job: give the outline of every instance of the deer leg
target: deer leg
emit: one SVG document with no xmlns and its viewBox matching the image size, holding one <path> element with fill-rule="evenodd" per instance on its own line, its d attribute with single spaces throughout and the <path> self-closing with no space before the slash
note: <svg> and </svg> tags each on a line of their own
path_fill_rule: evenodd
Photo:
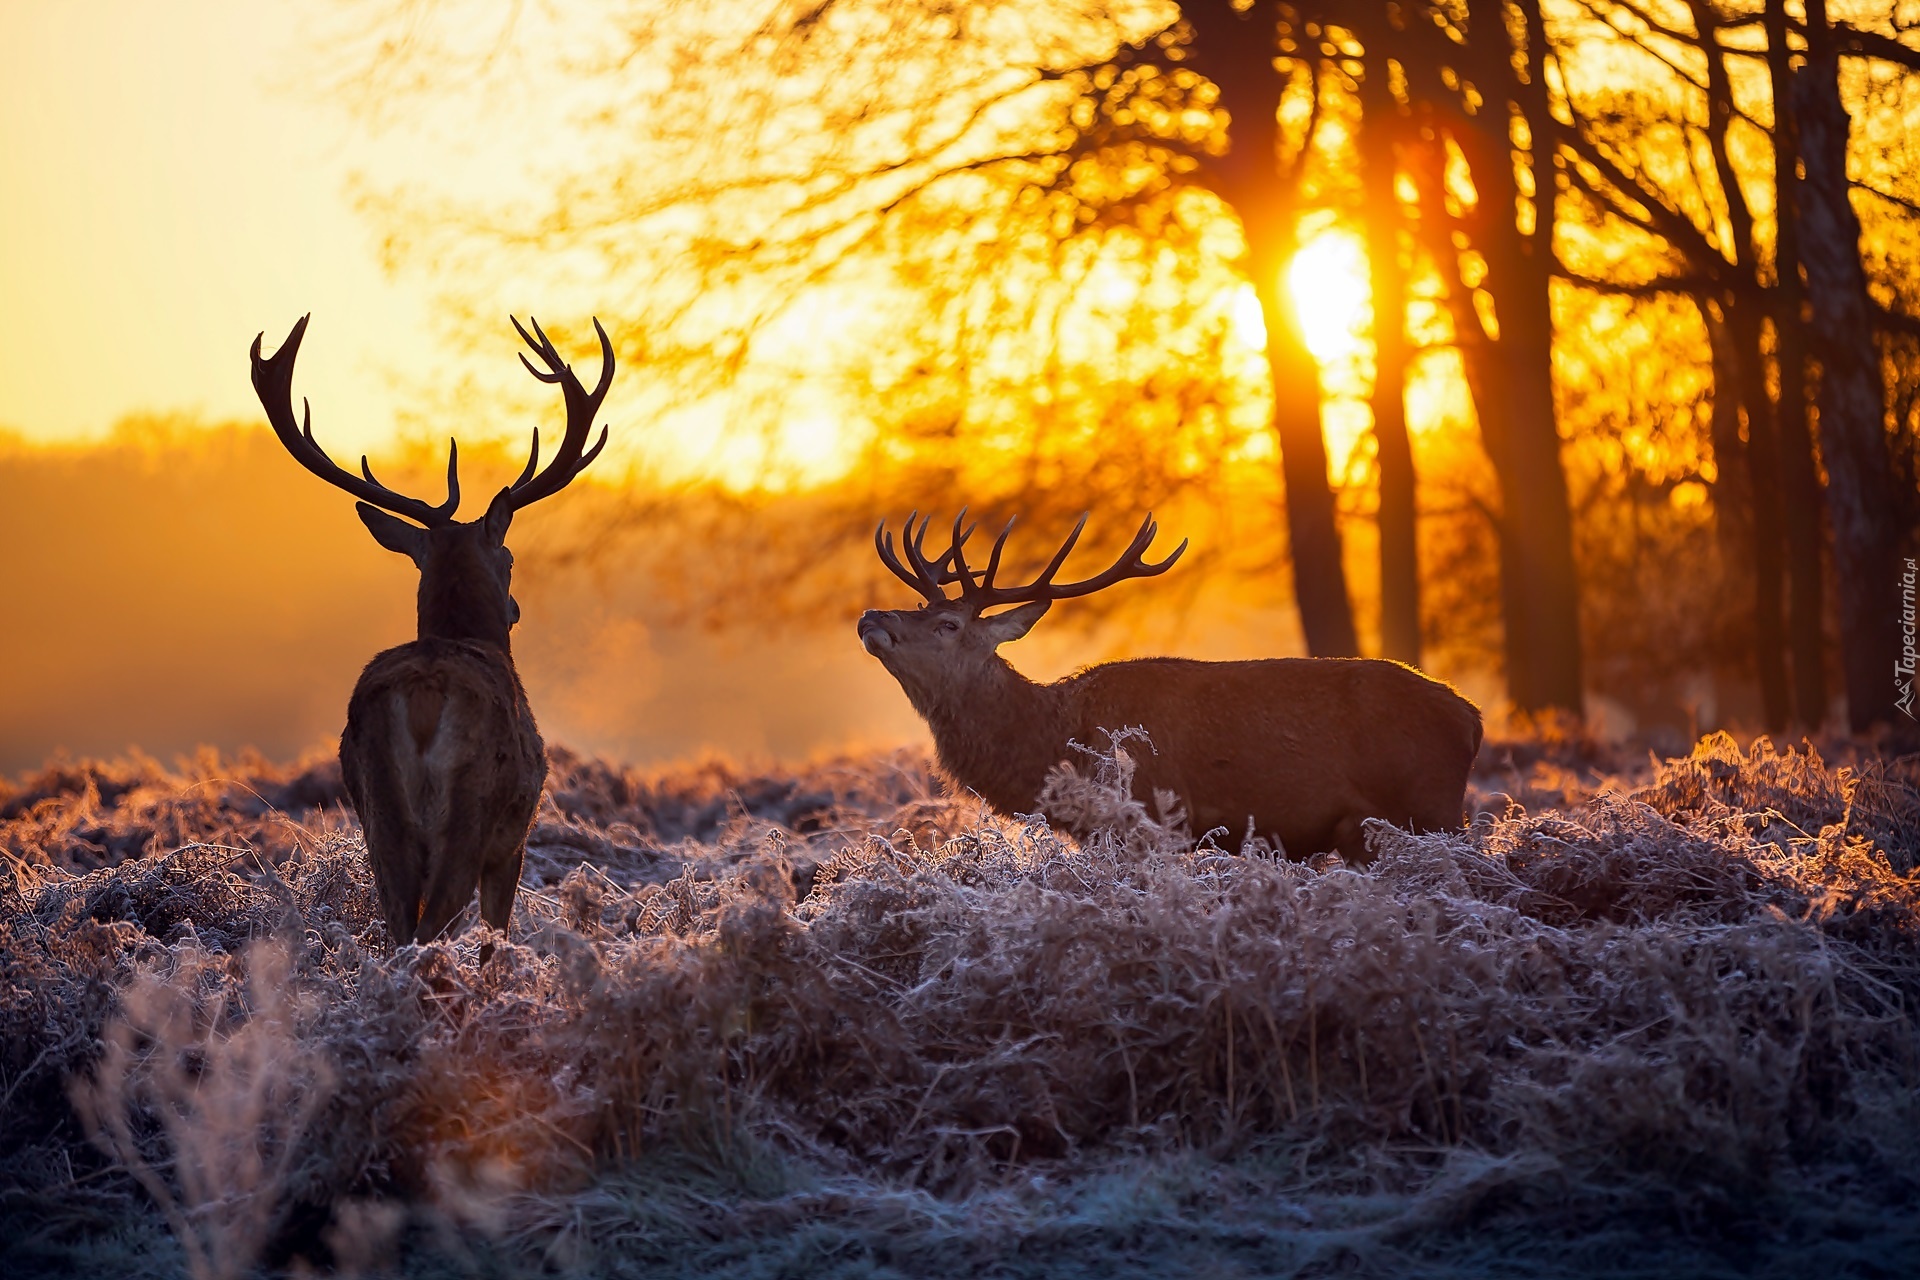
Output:
<svg viewBox="0 0 1920 1280">
<path fill-rule="evenodd" d="M 467 905 L 473 894 L 473 883 L 446 864 L 452 860 L 443 858 L 427 888 L 422 904 L 417 936 L 422 941 L 432 941 L 440 936 Z"/>
<path fill-rule="evenodd" d="M 429 839 L 433 847 L 418 934 L 424 940 L 436 939 L 466 907 L 472 898 L 486 852 L 485 804 L 471 802 L 453 805 L 442 830 Z M 485 794 L 462 787 L 457 793 L 478 797 Z"/>
<path fill-rule="evenodd" d="M 524 858 L 524 839 L 516 842 L 509 855 L 483 868 L 480 879 L 480 905 L 482 920 L 505 935 L 508 929 Z M 492 953 L 492 943 L 486 943 L 481 946 L 480 961 L 483 965 Z"/>
<path fill-rule="evenodd" d="M 508 927 L 524 859 L 524 842 L 516 845 L 508 856 L 482 870 L 480 882 L 481 915 L 485 922 L 504 933 Z"/>
<path fill-rule="evenodd" d="M 412 758 L 405 698 L 398 701 L 379 689 L 364 672 L 350 704 L 339 750 L 342 778 L 360 823 L 391 946 L 395 951 L 432 934 L 420 931 L 424 891 L 433 872 L 435 851 L 429 780 L 423 777 L 420 762 Z"/>
<path fill-rule="evenodd" d="M 388 833 L 385 839 L 368 834 L 369 854 L 378 845 L 383 856 L 371 857 L 376 888 L 388 930 L 391 947 L 396 950 L 413 942 L 417 933 L 420 913 L 421 891 L 419 869 L 425 860 L 425 851 L 411 833 Z"/>
<path fill-rule="evenodd" d="M 391 947 L 397 950 L 411 943 L 416 935 L 420 912 L 422 872 L 427 862 L 427 850 L 419 832 L 399 814 L 403 812 L 397 790 L 388 785 L 388 780 L 376 775 L 375 784 L 381 791 L 366 797 L 370 803 L 355 802 L 362 820 L 363 836 Z"/>
</svg>

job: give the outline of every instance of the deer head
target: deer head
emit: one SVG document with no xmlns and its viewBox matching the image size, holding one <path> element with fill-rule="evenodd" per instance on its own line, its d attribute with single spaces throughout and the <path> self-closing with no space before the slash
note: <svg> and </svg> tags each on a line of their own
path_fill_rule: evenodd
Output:
<svg viewBox="0 0 1920 1280">
<path fill-rule="evenodd" d="M 963 691 L 982 676 L 1005 665 L 995 652 L 1000 645 L 1026 635 L 1056 600 L 1089 595 L 1125 579 L 1155 576 L 1171 568 L 1188 546 L 1186 539 L 1160 563 L 1148 563 L 1144 556 L 1158 529 L 1149 513 L 1121 557 L 1100 574 L 1077 582 L 1054 582 L 1089 518 L 1086 512 L 1038 576 L 1025 586 L 1002 586 L 995 582 L 1014 520 L 1010 519 L 995 541 L 983 570 L 973 570 L 965 560 L 964 545 L 976 526 L 966 524 L 964 509 L 954 522 L 949 549 L 930 560 L 924 547 L 931 516 L 915 527 L 916 512 L 909 515 L 900 540 L 903 563 L 883 520 L 875 532 L 875 546 L 885 566 L 927 600 L 917 610 L 869 610 L 861 617 L 858 630 L 864 647 L 882 662 L 924 713 L 943 691 Z M 958 586 L 958 596 L 948 597 L 946 587 Z M 986 610 L 1011 605 L 1002 612 L 988 614 Z"/>
<path fill-rule="evenodd" d="M 296 422 L 291 405 L 292 370 L 310 317 L 304 315 L 272 358 L 261 357 L 262 334 L 251 345 L 252 381 L 274 432 L 293 457 L 314 474 L 358 498 L 357 513 L 381 546 L 409 557 L 419 569 L 418 622 L 420 638 L 477 640 L 510 651 L 509 634 L 520 613 L 509 587 L 513 557 L 503 542 L 515 511 L 561 490 L 599 455 L 608 438 L 605 427 L 590 450 L 583 447 L 616 369 L 611 342 L 596 318 L 593 323 L 601 345 L 602 370 L 594 390 L 586 390 L 535 320 L 532 335 L 514 319 L 514 326 L 545 368 L 537 367 L 522 353 L 521 360 L 538 380 L 560 385 L 568 419 L 559 450 L 544 471 L 539 468 L 540 438 L 535 428 L 529 459 L 521 475 L 494 497 L 480 520 L 463 523 L 453 518 L 460 501 L 456 444 L 450 440 L 446 499 L 437 506 L 397 493 L 376 480 L 364 455 L 359 476 L 340 468 L 313 439 L 310 406 L 303 400 L 303 418 Z"/>
</svg>

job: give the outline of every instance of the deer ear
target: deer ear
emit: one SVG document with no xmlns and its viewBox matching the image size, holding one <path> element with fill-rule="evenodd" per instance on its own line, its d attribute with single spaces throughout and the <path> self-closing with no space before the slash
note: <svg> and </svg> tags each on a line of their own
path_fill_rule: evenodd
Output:
<svg viewBox="0 0 1920 1280">
<path fill-rule="evenodd" d="M 997 645 L 1019 639 L 1028 633 L 1050 607 L 1050 601 L 1041 600 L 1031 602 L 992 616 L 979 619 L 975 625 L 984 629 L 984 633 L 993 645 Z"/>
<path fill-rule="evenodd" d="M 484 533 L 494 543 L 503 544 L 515 510 L 511 500 L 511 489 L 503 489 L 491 502 L 481 522 Z"/>
<path fill-rule="evenodd" d="M 358 514 L 377 542 L 387 549 L 407 556 L 418 565 L 422 562 L 427 546 L 427 531 L 364 502 L 355 503 Z"/>
</svg>

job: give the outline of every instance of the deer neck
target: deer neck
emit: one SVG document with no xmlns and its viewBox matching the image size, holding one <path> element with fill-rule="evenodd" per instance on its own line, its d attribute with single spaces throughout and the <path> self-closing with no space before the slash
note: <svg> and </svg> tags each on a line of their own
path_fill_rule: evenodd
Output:
<svg viewBox="0 0 1920 1280">
<path fill-rule="evenodd" d="M 1049 770 L 1069 753 L 1064 698 L 1059 688 L 1030 681 L 997 655 L 974 679 L 915 697 L 932 733 L 941 766 L 957 784 L 973 790 L 1002 811 L 1032 812 Z"/>
<path fill-rule="evenodd" d="M 447 580 L 437 575 L 423 574 L 417 598 L 417 632 L 419 640 L 436 639 L 476 642 L 497 648 L 511 657 L 510 626 L 502 609 L 490 593 L 476 592 L 462 582 Z"/>
</svg>

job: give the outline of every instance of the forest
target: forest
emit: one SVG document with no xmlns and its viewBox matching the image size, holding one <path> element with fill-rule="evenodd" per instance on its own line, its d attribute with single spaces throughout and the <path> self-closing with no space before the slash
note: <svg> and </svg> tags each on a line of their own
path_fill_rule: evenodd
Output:
<svg viewBox="0 0 1920 1280">
<path fill-rule="evenodd" d="M 1290 601 L 1304 650 L 1490 671 L 1517 712 L 1579 711 L 1596 691 L 1674 720 L 1686 676 L 1712 680 L 1715 723 L 1864 729 L 1892 714 L 1900 574 L 1917 522 L 1912 71 L 1903 10 L 1614 4 L 1275 6 L 1223 2 L 1182 6 L 844 3 L 766 6 L 723 16 L 702 6 L 640 5 L 604 28 L 542 30 L 595 106 L 543 176 L 551 193 L 490 203 L 420 178 L 369 193 L 396 263 L 460 269 L 447 303 L 474 342 L 498 326 L 485 300 L 517 272 L 533 272 L 625 316 L 658 423 L 640 451 L 702 427 L 727 437 L 703 471 L 648 458 L 655 490 L 676 475 L 705 547 L 732 532 L 766 571 L 752 598 L 809 595 L 878 515 L 964 496 L 973 513 L 1063 527 L 1083 508 L 1163 509 L 1205 536 L 1194 566 Z M 536 29 L 455 30 L 422 4 L 401 30 L 382 7 L 348 84 L 385 129 L 408 110 L 486 109 L 504 41 L 527 41 Z M 783 548 L 750 527 L 781 496 L 817 535 Z M 699 591 L 694 606 L 724 613 L 741 591 Z"/>
</svg>

